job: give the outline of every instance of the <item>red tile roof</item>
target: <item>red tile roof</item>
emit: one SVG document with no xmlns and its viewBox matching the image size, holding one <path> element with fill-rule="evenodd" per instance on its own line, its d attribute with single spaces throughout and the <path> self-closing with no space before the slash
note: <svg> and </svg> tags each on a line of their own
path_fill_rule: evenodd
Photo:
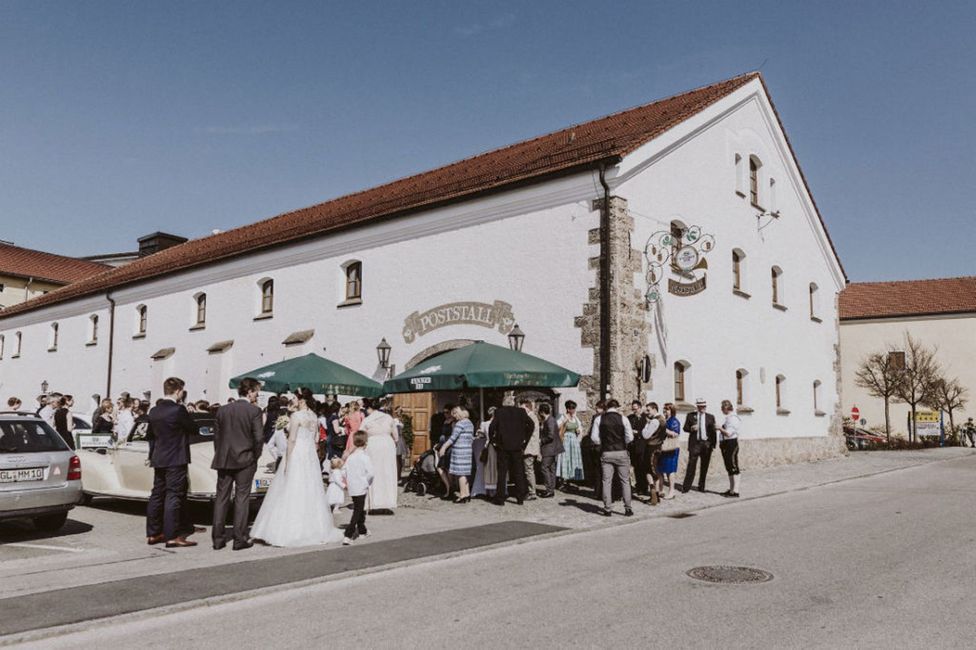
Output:
<svg viewBox="0 0 976 650">
<path fill-rule="evenodd" d="M 100 274 L 113 268 L 107 265 L 20 247 L 0 242 L 0 275 L 9 275 L 45 281 L 56 284 L 68 284 Z"/>
<path fill-rule="evenodd" d="M 840 320 L 962 313 L 976 313 L 976 276 L 952 278 L 885 282 L 851 283 L 841 293 L 839 299 Z"/>
<path fill-rule="evenodd" d="M 108 290 L 174 272 L 204 265 L 373 220 L 395 216 L 558 174 L 591 167 L 601 162 L 613 162 L 753 80 L 763 78 L 756 72 L 750 73 L 459 161 L 436 169 L 218 234 L 181 244 L 116 269 L 108 274 L 69 286 L 4 311 L 1 318 L 42 306 Z"/>
</svg>

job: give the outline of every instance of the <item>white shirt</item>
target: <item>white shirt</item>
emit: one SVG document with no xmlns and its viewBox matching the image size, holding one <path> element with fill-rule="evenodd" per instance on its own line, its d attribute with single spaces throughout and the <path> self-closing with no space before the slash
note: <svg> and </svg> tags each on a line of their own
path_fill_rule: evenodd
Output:
<svg viewBox="0 0 976 650">
<path fill-rule="evenodd" d="M 374 474 L 373 465 L 370 458 L 361 447 L 357 447 L 346 460 L 344 467 L 346 478 L 347 489 L 350 497 L 365 495 L 373 480 Z"/>
<path fill-rule="evenodd" d="M 594 444 L 599 446 L 601 441 L 599 431 L 602 418 L 602 415 L 598 415 L 594 420 L 591 433 L 591 438 Z M 628 418 L 622 416 L 622 420 L 625 434 L 625 443 L 630 444 L 634 439 L 634 434 Z M 617 409 L 613 408 L 607 410 L 607 413 L 620 413 Z"/>
<path fill-rule="evenodd" d="M 738 438 L 739 430 L 741 423 L 740 418 L 733 412 L 726 416 L 722 427 L 727 433 L 722 434 L 723 439 L 729 440 Z"/>
<path fill-rule="evenodd" d="M 117 441 L 121 443 L 127 440 L 128 436 L 132 429 L 134 424 L 134 417 L 131 410 L 127 409 L 120 409 L 117 418 L 114 429 Z"/>
<path fill-rule="evenodd" d="M 660 419 L 660 415 L 648 417 L 647 423 L 641 433 L 642 438 L 649 440 L 657 432 L 659 427 L 666 427 L 666 423 Z"/>
<path fill-rule="evenodd" d="M 54 418 L 56 410 L 50 405 L 46 405 L 39 411 L 38 415 L 44 420 L 53 428 L 54 426 Z"/>
<path fill-rule="evenodd" d="M 284 457 L 287 451 L 287 434 L 285 429 L 276 429 L 271 439 L 266 445 L 270 453 L 275 460 Z"/>
</svg>

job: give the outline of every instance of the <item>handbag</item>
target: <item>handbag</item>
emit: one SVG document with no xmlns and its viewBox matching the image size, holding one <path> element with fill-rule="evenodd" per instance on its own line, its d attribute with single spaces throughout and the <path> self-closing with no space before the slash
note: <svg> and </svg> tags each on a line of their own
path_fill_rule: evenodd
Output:
<svg viewBox="0 0 976 650">
<path fill-rule="evenodd" d="M 479 455 L 479 461 L 483 464 L 488 463 L 489 452 L 487 444 L 481 451 Z"/>
<path fill-rule="evenodd" d="M 664 440 L 661 447 L 661 453 L 674 451 L 679 448 L 679 442 L 677 436 L 673 436 L 668 435 Z"/>
</svg>

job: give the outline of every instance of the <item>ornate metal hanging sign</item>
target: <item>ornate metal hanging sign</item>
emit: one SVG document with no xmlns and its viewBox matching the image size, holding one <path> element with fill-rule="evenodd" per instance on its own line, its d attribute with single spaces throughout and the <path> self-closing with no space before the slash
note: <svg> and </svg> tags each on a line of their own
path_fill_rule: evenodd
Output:
<svg viewBox="0 0 976 650">
<path fill-rule="evenodd" d="M 665 278 L 665 268 L 669 270 L 680 279 L 668 278 L 668 292 L 678 296 L 690 296 L 702 292 L 706 287 L 706 277 L 707 261 L 705 257 L 715 246 L 715 238 L 709 234 L 702 234 L 700 226 L 692 226 L 682 230 L 680 234 L 669 231 L 659 231 L 652 234 L 645 245 L 644 254 L 648 264 L 647 277 L 648 289 L 645 297 L 651 304 L 661 299 L 660 283 Z"/>
</svg>

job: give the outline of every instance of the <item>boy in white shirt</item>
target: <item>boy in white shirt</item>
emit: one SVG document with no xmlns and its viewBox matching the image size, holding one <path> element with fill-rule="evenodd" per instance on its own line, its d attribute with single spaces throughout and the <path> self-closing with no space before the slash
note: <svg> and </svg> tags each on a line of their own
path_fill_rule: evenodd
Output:
<svg viewBox="0 0 976 650">
<path fill-rule="evenodd" d="M 365 523 L 366 514 L 365 509 L 365 503 L 368 490 L 373 480 L 374 472 L 371 458 L 364 452 L 367 444 L 367 434 L 363 431 L 357 431 L 353 437 L 353 450 L 346 460 L 344 466 L 347 489 L 354 506 L 354 511 L 351 519 L 345 530 L 343 545 L 349 545 L 360 535 L 369 536 Z"/>
</svg>

